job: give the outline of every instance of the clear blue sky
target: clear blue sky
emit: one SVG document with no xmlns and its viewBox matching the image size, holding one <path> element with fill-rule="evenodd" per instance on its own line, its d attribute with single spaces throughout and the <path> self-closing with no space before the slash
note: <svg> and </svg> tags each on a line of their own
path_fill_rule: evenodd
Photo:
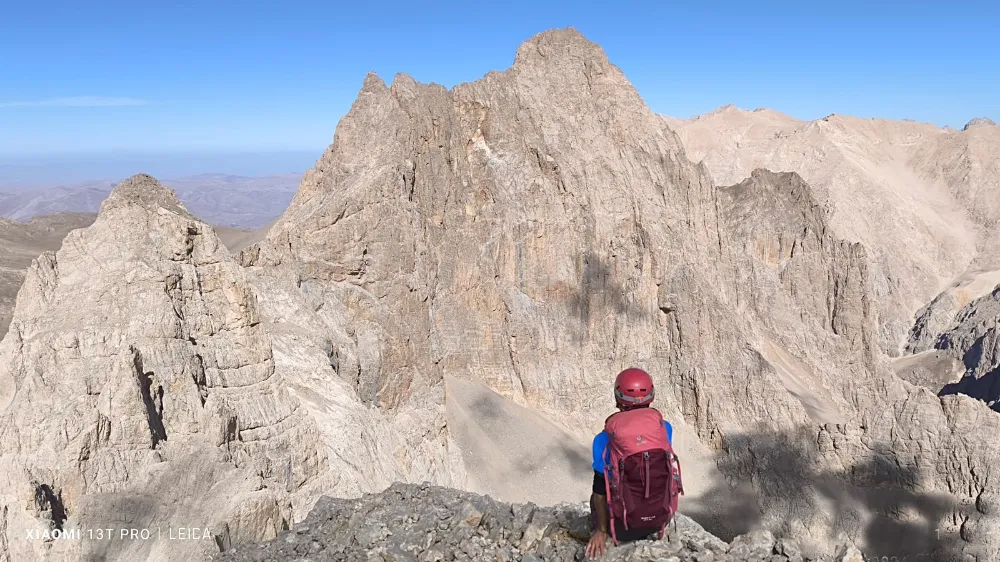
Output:
<svg viewBox="0 0 1000 562">
<path fill-rule="evenodd" d="M 959 127 L 972 117 L 986 115 L 1000 121 L 1000 13 L 996 2 L 737 2 L 481 2 L 375 2 L 213 1 L 183 2 L 10 0 L 0 12 L 0 158 L 76 153 L 259 152 L 296 151 L 317 156 L 331 140 L 337 121 L 346 112 L 370 69 L 389 81 L 396 72 L 448 86 L 477 79 L 491 69 L 507 69 L 520 42 L 545 29 L 572 26 L 603 46 L 655 111 L 684 118 L 729 103 L 746 108 L 766 106 L 809 120 L 832 113 L 912 119 Z"/>
</svg>

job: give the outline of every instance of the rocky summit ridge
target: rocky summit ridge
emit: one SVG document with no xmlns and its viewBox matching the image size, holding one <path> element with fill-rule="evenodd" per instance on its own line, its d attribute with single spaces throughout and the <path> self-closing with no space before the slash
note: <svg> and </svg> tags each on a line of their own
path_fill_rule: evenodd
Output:
<svg viewBox="0 0 1000 562">
<path fill-rule="evenodd" d="M 582 504 L 566 504 L 543 508 L 532 504 L 508 505 L 483 496 L 430 486 L 396 484 L 385 491 L 351 500 L 322 497 L 304 520 L 272 541 L 253 545 L 241 545 L 214 558 L 219 562 L 309 561 L 314 562 L 366 560 L 379 561 L 413 560 L 423 562 L 466 561 L 528 562 L 584 560 L 584 545 L 590 536 L 589 508 Z M 680 514 L 669 527 L 664 540 L 650 540 L 613 546 L 609 543 L 609 552 L 600 559 L 609 562 L 673 561 L 678 562 L 801 562 L 805 560 L 858 561 L 860 553 L 853 545 L 844 545 L 837 556 L 822 558 L 803 557 L 794 539 L 777 539 L 768 531 L 759 531 L 740 536 L 727 543 L 710 534 L 688 517 Z"/>
<path fill-rule="evenodd" d="M 994 121 L 986 117 L 977 117 L 972 119 L 964 126 L 962 130 L 966 131 L 975 127 L 982 126 L 995 126 L 996 124 Z"/>
<path fill-rule="evenodd" d="M 536 35 L 519 48 L 512 68 L 448 90 L 398 75 L 390 86 L 370 74 L 333 139 L 267 237 L 234 254 L 151 177 L 138 175 L 111 194 L 93 225 L 70 233 L 57 252 L 40 255 L 26 275 L 0 357 L 0 555 L 12 560 L 199 560 L 246 543 L 271 539 L 306 518 L 322 495 L 353 499 L 401 483 L 424 482 L 491 495 L 500 501 L 548 506 L 589 494 L 589 443 L 611 410 L 609 384 L 622 366 L 639 365 L 655 376 L 658 408 L 672 421 L 687 480 L 681 512 L 726 541 L 759 529 L 793 539 L 809 555 L 832 557 L 838 545 L 855 543 L 880 556 L 939 556 L 955 560 L 998 560 L 1000 524 L 996 411 L 966 395 L 942 396 L 897 377 L 884 345 L 899 311 L 885 308 L 878 249 L 842 234 L 822 192 L 798 173 L 755 168 L 731 182 L 714 183 L 708 165 L 693 163 L 673 128 L 651 110 L 598 46 L 568 28 Z M 120 526 L 196 526 L 210 531 L 208 541 L 30 541 L 26 530 L 93 528 L 110 523 Z M 991 187 L 970 176 L 970 196 L 987 202 Z M 341 503 L 331 514 L 367 504 Z"/>
<path fill-rule="evenodd" d="M 966 394 L 994 406 L 1000 397 L 994 354 L 996 288 L 1000 281 L 996 228 L 1000 211 L 995 202 L 1000 176 L 996 155 L 1000 149 L 1000 131 L 988 119 L 976 118 L 960 132 L 923 123 L 832 115 L 809 123 L 771 110 L 746 111 L 728 106 L 690 120 L 664 118 L 665 123 L 679 133 L 690 156 L 703 161 L 718 182 L 734 181 L 761 165 L 776 170 L 795 170 L 807 180 L 833 234 L 861 244 L 869 257 L 867 272 L 876 298 L 872 302 L 879 318 L 880 345 L 892 359 L 893 370 L 908 381 L 944 395 Z"/>
</svg>

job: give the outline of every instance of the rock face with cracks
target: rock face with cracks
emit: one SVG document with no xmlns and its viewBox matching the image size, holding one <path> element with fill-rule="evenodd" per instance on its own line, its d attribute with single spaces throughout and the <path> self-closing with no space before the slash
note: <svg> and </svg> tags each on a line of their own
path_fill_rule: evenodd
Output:
<svg viewBox="0 0 1000 562">
<path fill-rule="evenodd" d="M 33 264 L 20 291 L 9 332 L 0 347 L 0 378 L 3 418 L 0 422 L 0 473 L 3 479 L 0 518 L 5 560 L 82 559 L 92 555 L 116 559 L 163 559 L 218 550 L 212 540 L 184 545 L 135 541 L 35 541 L 23 539 L 34 529 L 66 530 L 111 527 L 198 526 L 229 540 L 264 539 L 287 527 L 293 516 L 288 495 L 325 468 L 325 453 L 317 448 L 317 427 L 285 390 L 275 371 L 269 336 L 261 325 L 259 307 L 245 273 L 231 258 L 210 227 L 193 219 L 167 189 L 148 176 L 136 176 L 121 184 L 105 202 L 93 226 L 69 233 L 58 252 L 42 254 Z"/>
<path fill-rule="evenodd" d="M 971 124 L 962 131 L 947 130 L 925 123 L 831 115 L 808 123 L 769 109 L 746 111 L 730 105 L 688 120 L 664 118 L 664 123 L 679 134 L 691 159 L 704 162 L 718 184 L 737 183 L 757 168 L 798 172 L 810 185 L 818 202 L 827 211 L 830 231 L 840 238 L 865 245 L 870 260 L 869 277 L 879 314 L 880 347 L 894 357 L 907 349 L 913 314 L 950 286 L 955 298 L 946 314 L 953 315 L 970 300 L 989 292 L 998 282 L 1000 250 L 996 241 L 1000 207 L 996 195 L 1000 186 L 1000 127 Z M 983 288 L 985 279 L 992 278 L 993 285 Z"/>
<path fill-rule="evenodd" d="M 621 367 L 639 365 L 655 377 L 658 407 L 673 424 L 688 483 L 682 511 L 725 540 L 758 529 L 794 540 L 805 556 L 833 556 L 836 545 L 855 543 L 873 554 L 996 560 L 1000 549 L 996 436 L 1000 420 L 985 404 L 965 396 L 943 397 L 898 379 L 884 353 L 885 323 L 868 247 L 839 236 L 821 199 L 799 175 L 756 170 L 730 187 L 718 187 L 598 47 L 571 29 L 534 36 L 519 48 L 512 68 L 448 90 L 398 75 L 390 87 L 370 74 L 329 148 L 305 176 L 289 208 L 262 240 L 233 256 L 153 179 L 140 175 L 113 192 L 93 226 L 70 234 L 57 254 L 43 254 L 29 272 L 0 352 L 1 547 L 9 559 L 177 559 L 271 537 L 307 514 L 321 494 L 352 498 L 405 481 L 495 491 L 501 500 L 526 489 L 538 505 L 581 499 L 589 493 L 589 442 L 611 410 L 609 385 Z M 29 526 L 72 527 L 117 518 L 159 525 L 199 522 L 214 539 L 201 543 L 40 543 L 18 540 Z M 543 455 L 526 439 L 511 439 L 501 430 L 509 425 L 521 436 L 537 426 Z M 366 530 L 365 545 L 385 539 Z"/>
<path fill-rule="evenodd" d="M 57 250 L 64 236 L 70 231 L 87 226 L 93 222 L 95 215 L 87 213 L 60 213 L 47 216 L 39 217 L 27 222 L 16 222 L 0 217 L 0 339 L 6 333 L 12 312 L 16 295 L 25 278 L 25 270 L 41 252 Z"/>
</svg>

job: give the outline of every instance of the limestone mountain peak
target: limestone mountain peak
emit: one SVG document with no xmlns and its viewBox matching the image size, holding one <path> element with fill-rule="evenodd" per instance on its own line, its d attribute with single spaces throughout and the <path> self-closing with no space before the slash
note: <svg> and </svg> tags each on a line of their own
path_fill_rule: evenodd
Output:
<svg viewBox="0 0 1000 562">
<path fill-rule="evenodd" d="M 164 186 L 156 179 L 150 175 L 144 173 L 140 173 L 127 178 L 116 186 L 102 205 L 99 215 L 107 213 L 111 209 L 124 206 L 137 205 L 151 209 L 162 208 L 188 218 L 193 218 L 177 197 L 174 191 Z"/>
<path fill-rule="evenodd" d="M 566 57 L 591 59 L 596 62 L 608 62 L 607 56 L 599 45 L 591 41 L 573 27 L 549 30 L 535 35 L 523 42 L 516 51 L 515 66 L 534 64 L 540 64 L 547 65 Z"/>
</svg>

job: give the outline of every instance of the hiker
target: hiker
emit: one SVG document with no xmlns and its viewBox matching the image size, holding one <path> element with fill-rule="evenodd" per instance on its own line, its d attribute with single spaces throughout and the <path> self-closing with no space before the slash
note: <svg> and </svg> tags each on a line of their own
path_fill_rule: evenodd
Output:
<svg viewBox="0 0 1000 562">
<path fill-rule="evenodd" d="M 605 554 L 608 536 L 616 544 L 649 538 L 653 535 L 663 539 L 667 525 L 676 513 L 678 496 L 683 494 L 679 461 L 672 448 L 672 427 L 651 404 L 654 397 L 653 381 L 649 374 L 639 368 L 629 368 L 618 374 L 615 381 L 614 394 L 618 411 L 606 418 L 605 429 L 593 439 L 593 488 L 590 503 L 594 530 L 586 548 L 587 558 L 593 559 Z"/>
</svg>

